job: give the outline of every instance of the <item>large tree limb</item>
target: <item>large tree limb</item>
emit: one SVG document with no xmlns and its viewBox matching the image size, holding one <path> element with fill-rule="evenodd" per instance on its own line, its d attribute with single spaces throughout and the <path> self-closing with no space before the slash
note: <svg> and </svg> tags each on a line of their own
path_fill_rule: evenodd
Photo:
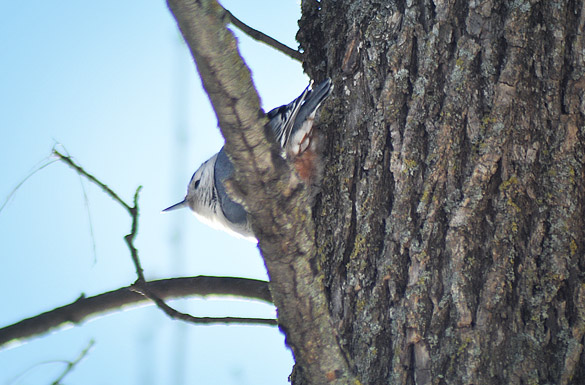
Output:
<svg viewBox="0 0 585 385">
<path fill-rule="evenodd" d="M 261 113 L 259 99 L 251 80 L 250 73 L 239 54 L 234 36 L 226 27 L 228 20 L 222 7 L 212 0 L 167 0 L 194 58 L 205 89 L 208 94 L 218 118 L 221 131 L 226 140 L 225 147 L 235 166 L 235 177 L 230 185 L 231 189 L 241 200 L 250 216 L 271 281 L 270 286 L 274 302 L 278 309 L 278 321 L 293 351 L 297 364 L 314 383 L 353 383 L 348 363 L 339 344 L 331 319 L 320 274 L 312 269 L 311 261 L 316 257 L 314 229 L 307 191 L 288 165 L 279 155 L 277 145 L 266 138 L 264 127 L 266 120 Z"/>
<path fill-rule="evenodd" d="M 0 329 L 0 349 L 15 343 L 19 343 L 34 337 L 66 326 L 72 323 L 79 324 L 104 313 L 114 311 L 132 305 L 137 305 L 151 300 L 147 297 L 135 290 L 134 286 L 130 286 L 87 298 L 83 296 L 72 303 L 24 320 Z M 192 296 L 202 296 L 221 295 L 241 297 L 271 302 L 267 282 L 252 279 L 225 277 L 198 276 L 181 278 L 167 279 L 141 283 L 141 289 L 145 287 L 159 298 L 164 299 L 174 299 Z M 275 321 L 271 319 L 224 317 L 220 318 L 206 317 L 192 317 L 190 322 L 203 324 L 216 323 L 263 324 L 274 325 Z"/>
</svg>

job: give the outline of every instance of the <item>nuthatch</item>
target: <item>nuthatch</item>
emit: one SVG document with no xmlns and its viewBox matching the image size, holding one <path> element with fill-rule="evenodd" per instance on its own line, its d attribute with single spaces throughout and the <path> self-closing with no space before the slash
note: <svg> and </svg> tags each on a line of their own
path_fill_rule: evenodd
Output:
<svg viewBox="0 0 585 385">
<path fill-rule="evenodd" d="M 316 184 L 315 179 L 319 177 L 321 165 L 317 148 L 317 139 L 313 132 L 313 123 L 316 111 L 322 102 L 329 94 L 332 88 L 331 80 L 327 79 L 312 89 L 310 84 L 299 97 L 290 103 L 274 109 L 266 114 L 269 120 L 268 124 L 283 150 L 282 155 L 293 164 L 297 173 L 302 180 L 309 185 Z M 220 151 L 201 165 L 191 178 L 184 200 L 164 210 L 165 212 L 188 206 L 201 221 L 211 226 L 251 240 L 255 239 L 246 212 L 242 206 L 231 199 L 226 190 L 224 182 L 233 176 L 234 168 L 223 147 Z"/>
</svg>

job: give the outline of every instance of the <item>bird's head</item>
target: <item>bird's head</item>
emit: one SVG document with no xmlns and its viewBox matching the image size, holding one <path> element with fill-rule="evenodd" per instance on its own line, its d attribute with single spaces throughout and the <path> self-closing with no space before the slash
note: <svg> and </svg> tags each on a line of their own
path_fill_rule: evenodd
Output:
<svg viewBox="0 0 585 385">
<path fill-rule="evenodd" d="M 193 175 L 188 186 L 187 193 L 184 200 L 163 210 L 163 212 L 166 212 L 185 207 L 189 207 L 194 213 L 204 217 L 208 217 L 212 215 L 217 203 L 217 196 L 216 189 L 214 185 L 214 168 L 217 154 L 202 164 Z"/>
</svg>

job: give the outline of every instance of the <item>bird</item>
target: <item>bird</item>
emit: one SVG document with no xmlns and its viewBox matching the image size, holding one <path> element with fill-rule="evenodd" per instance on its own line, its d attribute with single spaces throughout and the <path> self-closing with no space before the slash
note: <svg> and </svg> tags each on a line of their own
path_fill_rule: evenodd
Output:
<svg viewBox="0 0 585 385">
<path fill-rule="evenodd" d="M 330 95 L 333 86 L 330 78 L 313 87 L 313 81 L 306 87 L 302 94 L 290 103 L 273 109 L 266 114 L 269 120 L 267 124 L 282 149 L 281 155 L 286 159 L 291 162 L 298 175 L 306 184 L 315 186 L 319 181 L 321 165 L 317 147 L 318 137 L 313 131 L 313 127 L 315 115 L 322 102 Z M 234 167 L 223 146 L 220 151 L 203 163 L 194 173 L 188 185 L 186 197 L 181 201 L 163 210 L 163 212 L 189 207 L 201 222 L 240 238 L 256 241 L 255 237 L 248 219 L 248 215 L 243 206 L 231 199 L 226 190 L 224 182 L 232 177 L 234 173 Z"/>
</svg>

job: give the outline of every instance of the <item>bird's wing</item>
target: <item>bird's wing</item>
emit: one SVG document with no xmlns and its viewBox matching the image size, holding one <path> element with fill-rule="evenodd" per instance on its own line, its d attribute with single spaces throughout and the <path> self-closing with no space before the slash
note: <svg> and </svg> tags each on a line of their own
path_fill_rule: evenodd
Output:
<svg viewBox="0 0 585 385">
<path fill-rule="evenodd" d="M 323 100 L 330 94 L 332 87 L 331 79 L 327 79 L 311 89 L 313 83 L 312 81 L 299 97 L 290 103 L 271 110 L 267 115 L 270 120 L 269 124 L 274 134 L 276 139 L 283 149 L 287 149 L 287 145 L 290 139 L 303 125 L 308 118 L 313 115 Z M 306 126 L 310 130 L 313 124 Z"/>
<path fill-rule="evenodd" d="M 273 132 L 278 143 L 284 148 L 291 134 L 294 124 L 296 118 L 306 97 L 311 93 L 310 88 L 313 82 L 311 82 L 299 97 L 290 103 L 276 108 L 268 112 L 267 116 L 269 120 L 269 124 Z"/>
</svg>

